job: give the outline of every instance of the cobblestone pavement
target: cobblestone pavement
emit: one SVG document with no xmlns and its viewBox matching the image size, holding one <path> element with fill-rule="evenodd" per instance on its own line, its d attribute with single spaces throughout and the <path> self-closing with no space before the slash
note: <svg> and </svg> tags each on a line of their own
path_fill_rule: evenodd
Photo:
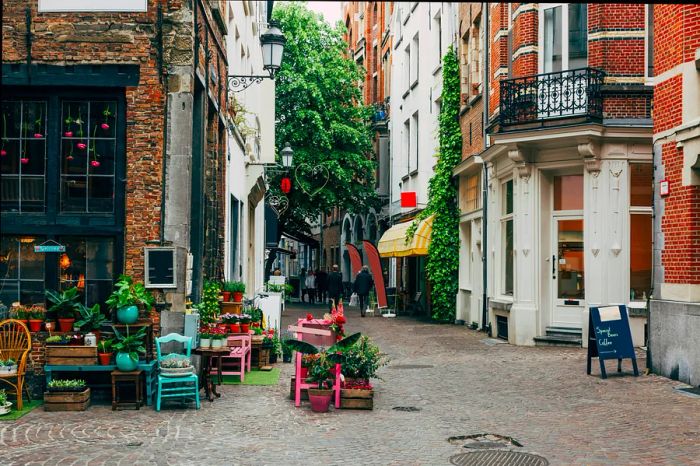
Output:
<svg viewBox="0 0 700 466">
<path fill-rule="evenodd" d="M 584 349 L 515 347 L 505 344 L 486 345 L 484 335 L 464 327 L 432 325 L 407 318 L 360 317 L 357 310 L 348 310 L 348 331 L 361 331 L 373 337 L 393 360 L 381 373 L 383 381 L 376 381 L 374 411 L 333 410 L 326 414 L 311 413 L 307 403 L 296 409 L 288 398 L 292 364 L 282 364 L 282 377 L 278 387 L 223 386 L 221 398 L 211 403 L 205 400 L 199 412 L 175 405 L 158 413 L 151 409 L 112 412 L 109 406 L 94 406 L 84 413 L 48 413 L 38 409 L 14 422 L 0 422 L 0 464 L 112 465 L 169 464 L 330 465 L 334 464 L 423 465 L 449 464 L 450 456 L 467 451 L 458 443 L 447 442 L 448 437 L 488 433 L 510 436 L 523 445 L 516 450 L 539 454 L 554 464 L 608 465 L 613 464 L 700 464 L 700 399 L 676 393 L 673 389 L 679 383 L 657 376 L 618 376 L 612 371 L 608 380 L 586 375 Z M 306 313 L 307 309 L 289 308 L 287 322 Z M 393 410 L 400 406 L 421 409 L 414 412 Z M 319 317 L 323 312 L 318 305 L 312 312 Z"/>
</svg>

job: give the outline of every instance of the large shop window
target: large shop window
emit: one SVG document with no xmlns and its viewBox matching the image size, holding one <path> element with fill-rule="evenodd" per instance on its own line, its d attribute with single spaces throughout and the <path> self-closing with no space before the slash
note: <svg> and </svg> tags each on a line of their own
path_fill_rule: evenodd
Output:
<svg viewBox="0 0 700 466">
<path fill-rule="evenodd" d="M 45 300 L 44 296 L 45 266 L 44 254 L 34 252 L 34 245 L 42 242 L 44 238 L 27 236 L 1 236 L 0 241 L 0 302 L 9 307 L 14 302 L 20 302 L 24 304 L 43 304 Z"/>
<path fill-rule="evenodd" d="M 514 230 L 513 209 L 514 203 L 513 180 L 510 180 L 502 185 L 502 200 L 501 225 L 502 239 L 503 263 L 503 271 L 502 275 L 503 279 L 502 286 L 503 294 L 512 296 L 514 288 Z"/>
<path fill-rule="evenodd" d="M 64 237 L 59 239 L 60 243 L 66 246 L 66 252 L 60 255 L 58 263 L 60 284 L 60 289 L 64 290 L 73 287 L 77 287 L 86 305 L 90 306 L 96 303 L 103 303 L 111 292 L 114 272 L 114 244 L 111 238 L 97 239 L 87 239 L 79 237 Z"/>
<path fill-rule="evenodd" d="M 653 228 L 652 213 L 653 191 L 653 164 L 630 164 L 630 301 L 644 301 L 650 294 L 652 283 L 652 240 Z"/>
</svg>

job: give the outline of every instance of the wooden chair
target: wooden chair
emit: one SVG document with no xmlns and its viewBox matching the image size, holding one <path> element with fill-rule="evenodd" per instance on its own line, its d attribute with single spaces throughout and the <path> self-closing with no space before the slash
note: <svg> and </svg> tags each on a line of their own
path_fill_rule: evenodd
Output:
<svg viewBox="0 0 700 466">
<path fill-rule="evenodd" d="M 252 348 L 251 335 L 236 335 L 228 337 L 227 344 L 231 351 L 228 355 L 220 356 L 221 360 L 221 375 L 239 375 L 241 382 L 244 382 L 246 369 L 249 373 L 251 369 L 251 362 Z M 212 367 L 210 371 L 211 375 L 218 375 L 218 367 Z"/>
<path fill-rule="evenodd" d="M 31 350 L 31 336 L 25 324 L 19 320 L 11 319 L 0 321 L 0 359 L 6 360 L 13 359 L 18 366 L 15 374 L 0 374 L 0 381 L 9 385 L 13 388 L 7 391 L 11 394 L 15 394 L 17 399 L 17 409 L 21 411 L 23 407 L 22 390 L 26 392 L 28 401 L 32 402 L 28 388 L 25 384 L 25 376 L 27 360 L 28 355 Z"/>
<path fill-rule="evenodd" d="M 316 328 L 304 327 L 305 321 L 299 320 L 297 326 L 288 326 L 289 331 L 294 332 L 297 340 L 308 342 L 314 345 L 331 346 L 335 343 L 335 334 L 329 330 Z M 301 400 L 301 389 L 317 388 L 317 384 L 313 383 L 306 383 L 301 375 L 302 369 L 302 354 L 297 351 L 295 362 L 295 385 L 294 389 L 295 397 L 295 406 L 299 408 Z M 341 369 L 341 365 L 336 363 L 335 372 L 335 378 L 333 388 L 335 399 L 335 408 L 340 409 Z"/>
<path fill-rule="evenodd" d="M 160 411 L 162 398 L 179 398 L 194 397 L 197 410 L 200 406 L 198 376 L 193 373 L 188 374 L 167 376 L 160 374 L 158 376 L 158 385 L 156 407 L 156 411 Z M 183 344 L 185 351 L 185 355 L 189 358 L 191 354 L 192 337 L 188 337 L 174 333 L 171 333 L 163 337 L 156 338 L 157 359 L 159 364 L 164 358 L 162 352 L 161 345 L 165 343 L 175 342 Z"/>
</svg>

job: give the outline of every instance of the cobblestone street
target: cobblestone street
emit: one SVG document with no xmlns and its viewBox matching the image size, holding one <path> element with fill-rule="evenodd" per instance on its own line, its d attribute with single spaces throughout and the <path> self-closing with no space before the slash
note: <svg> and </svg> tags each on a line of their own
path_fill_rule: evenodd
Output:
<svg viewBox="0 0 700 466">
<path fill-rule="evenodd" d="M 327 414 L 312 414 L 306 402 L 298 410 L 288 398 L 292 364 L 277 364 L 284 370 L 278 387 L 222 386 L 222 397 L 214 402 L 203 401 L 202 409 L 165 408 L 160 414 L 151 409 L 112 412 L 107 405 L 92 406 L 87 413 L 48 413 L 39 408 L 15 422 L 0 422 L 0 464 L 116 465 L 121 464 L 316 464 L 447 465 L 451 456 L 466 451 L 460 442 L 448 442 L 449 437 L 488 433 L 511 437 L 523 445 L 516 450 L 542 455 L 552 464 L 700 464 L 700 399 L 674 392 L 678 383 L 658 376 L 618 377 L 611 369 L 608 381 L 585 374 L 585 349 L 515 347 L 505 344 L 486 344 L 484 334 L 459 326 L 440 326 L 409 319 L 360 318 L 358 310 L 348 309 L 349 332 L 360 331 L 373 337 L 393 361 L 380 371 L 384 381 L 375 381 L 375 411 L 332 410 Z M 309 310 L 297 308 L 287 310 L 287 322 Z M 394 407 L 414 407 L 420 411 L 396 411 Z M 323 308 L 315 306 L 313 314 L 320 317 Z"/>
</svg>

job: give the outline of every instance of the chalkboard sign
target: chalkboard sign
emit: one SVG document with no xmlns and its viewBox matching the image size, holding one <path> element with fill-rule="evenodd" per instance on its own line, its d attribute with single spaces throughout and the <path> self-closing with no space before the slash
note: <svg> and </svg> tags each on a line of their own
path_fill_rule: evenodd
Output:
<svg viewBox="0 0 700 466">
<path fill-rule="evenodd" d="M 591 360 L 594 356 L 599 358 L 602 379 L 607 378 L 604 361 L 608 359 L 618 359 L 618 372 L 621 372 L 621 359 L 631 358 L 635 376 L 639 376 L 626 306 L 622 305 L 595 307 L 590 308 L 589 318 L 588 343 L 587 374 L 591 375 Z"/>
<path fill-rule="evenodd" d="M 148 288 L 177 288 L 176 275 L 175 248 L 145 248 L 145 286 Z"/>
</svg>

